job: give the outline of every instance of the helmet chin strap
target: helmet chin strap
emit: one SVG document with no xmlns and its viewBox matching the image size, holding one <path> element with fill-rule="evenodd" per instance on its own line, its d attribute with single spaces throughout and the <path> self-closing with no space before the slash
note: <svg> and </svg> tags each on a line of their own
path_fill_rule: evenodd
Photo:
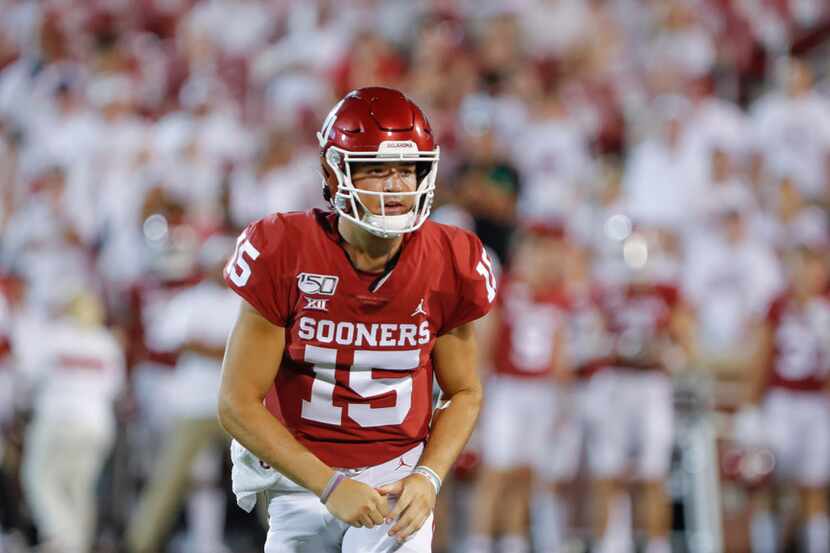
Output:
<svg viewBox="0 0 830 553">
<path fill-rule="evenodd" d="M 358 217 L 351 213 L 347 206 L 346 199 L 339 195 L 334 198 L 332 204 L 338 214 L 353 224 L 375 236 L 382 238 L 392 238 L 405 233 L 408 228 L 414 225 L 418 215 L 415 208 L 406 213 L 399 215 L 378 215 L 371 212 L 358 200 L 356 204 L 363 210 L 363 215 Z"/>
<path fill-rule="evenodd" d="M 361 220 L 368 225 L 365 229 L 372 234 L 383 238 L 387 238 L 399 235 L 400 232 L 414 225 L 416 217 L 414 209 L 406 213 L 399 215 L 389 215 L 385 216 L 373 214 L 367 210 Z M 386 231 L 393 231 L 392 233 Z"/>
</svg>

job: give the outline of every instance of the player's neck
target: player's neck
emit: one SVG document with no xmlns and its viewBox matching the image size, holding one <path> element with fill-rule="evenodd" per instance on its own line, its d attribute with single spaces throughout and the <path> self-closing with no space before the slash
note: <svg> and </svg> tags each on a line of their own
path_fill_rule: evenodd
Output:
<svg viewBox="0 0 830 553">
<path fill-rule="evenodd" d="M 344 247 L 353 265 L 361 271 L 372 273 L 384 271 L 387 264 L 398 252 L 402 243 L 402 236 L 388 239 L 376 236 L 351 223 L 346 219 L 338 217 L 338 230 L 344 241 Z"/>
</svg>

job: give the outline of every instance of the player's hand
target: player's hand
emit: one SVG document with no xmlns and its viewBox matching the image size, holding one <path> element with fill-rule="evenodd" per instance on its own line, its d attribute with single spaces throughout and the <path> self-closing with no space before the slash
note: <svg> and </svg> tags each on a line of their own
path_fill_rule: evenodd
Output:
<svg viewBox="0 0 830 553">
<path fill-rule="evenodd" d="M 334 516 L 352 526 L 372 528 L 377 525 L 383 524 L 389 513 L 389 508 L 387 499 L 383 497 L 373 488 L 361 482 L 347 478 L 342 481 L 331 494 L 325 505 Z"/>
<path fill-rule="evenodd" d="M 764 439 L 766 435 L 764 427 L 764 418 L 760 408 L 752 404 L 748 404 L 743 406 L 738 410 L 733 418 L 733 433 L 738 444 L 744 447 L 758 447 L 764 445 Z"/>
<path fill-rule="evenodd" d="M 387 518 L 387 522 L 396 521 L 395 525 L 389 530 L 389 535 L 395 537 L 398 541 L 403 542 L 420 529 L 435 507 L 436 499 L 436 492 L 432 483 L 424 476 L 417 474 L 412 474 L 403 479 L 377 489 L 384 496 L 398 497 L 397 504 Z"/>
</svg>

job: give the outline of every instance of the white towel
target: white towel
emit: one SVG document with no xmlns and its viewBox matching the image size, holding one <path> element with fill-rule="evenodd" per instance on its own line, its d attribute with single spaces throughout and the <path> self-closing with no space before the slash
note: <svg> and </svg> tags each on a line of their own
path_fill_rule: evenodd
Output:
<svg viewBox="0 0 830 553">
<path fill-rule="evenodd" d="M 261 462 L 259 458 L 236 441 L 232 440 L 230 448 L 232 464 L 232 489 L 236 497 L 238 506 L 247 512 L 251 512 L 255 506 L 257 494 L 272 487 L 284 477 L 281 473 Z"/>
</svg>

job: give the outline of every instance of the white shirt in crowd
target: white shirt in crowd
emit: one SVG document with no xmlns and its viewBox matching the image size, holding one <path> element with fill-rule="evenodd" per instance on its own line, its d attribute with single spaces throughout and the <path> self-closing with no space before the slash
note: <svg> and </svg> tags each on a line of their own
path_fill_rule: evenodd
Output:
<svg viewBox="0 0 830 553">
<path fill-rule="evenodd" d="M 711 352 L 726 352 L 740 346 L 748 324 L 762 315 L 765 308 L 784 285 L 782 271 L 772 248 L 760 239 L 749 238 L 737 243 L 730 243 L 720 236 L 711 233 L 690 243 L 685 266 L 683 286 L 685 295 L 696 310 L 699 341 L 703 350 Z"/>
<path fill-rule="evenodd" d="M 319 183 L 319 156 L 304 153 L 293 158 L 289 163 L 275 168 L 258 177 L 251 167 L 242 167 L 234 173 L 230 190 L 230 208 L 232 222 L 241 227 L 276 211 L 302 211 L 318 205 L 322 202 L 322 192 Z"/>
<path fill-rule="evenodd" d="M 187 31 L 197 37 L 209 40 L 227 54 L 234 56 L 243 56 L 258 51 L 266 42 L 275 23 L 267 4 L 252 0 L 214 0 L 197 4 L 189 14 L 185 23 Z"/>
<path fill-rule="evenodd" d="M 70 229 L 75 231 L 77 227 L 63 215 L 72 212 L 63 206 L 56 206 L 48 199 L 41 197 L 33 197 L 11 219 L 4 234 L 0 239 L 0 261 L 17 266 L 24 274 L 29 286 L 29 299 L 36 304 L 49 304 L 60 291 L 60 283 L 65 282 L 68 275 L 74 278 L 87 273 L 87 259 L 82 248 L 67 241 L 63 233 Z"/>
<path fill-rule="evenodd" d="M 652 138 L 646 140 L 635 147 L 626 161 L 623 180 L 623 192 L 626 204 L 629 208 L 633 217 L 646 223 L 670 227 L 679 232 L 683 232 L 693 212 L 689 208 L 701 195 L 704 182 L 705 165 L 697 154 L 680 145 L 672 150 L 664 141 Z"/>
<path fill-rule="evenodd" d="M 123 387 L 125 380 L 125 360 L 119 343 L 109 331 L 102 327 L 83 326 L 70 318 L 51 321 L 43 321 L 16 328 L 13 345 L 22 381 L 31 389 L 36 417 L 49 420 L 62 421 L 70 420 L 94 427 L 111 428 L 114 424 L 113 403 Z"/>
<path fill-rule="evenodd" d="M 578 205 L 583 185 L 589 183 L 592 175 L 592 165 L 587 137 L 576 124 L 567 119 L 542 121 L 527 126 L 514 143 L 512 153 L 523 181 L 519 203 L 519 211 L 524 216 L 530 217 L 556 213 L 565 214 Z"/>
<path fill-rule="evenodd" d="M 213 348 L 223 348 L 238 314 L 239 300 L 226 286 L 217 282 L 205 281 L 197 285 L 182 291 L 171 299 L 165 311 L 165 316 L 158 322 L 161 326 L 159 330 L 169 341 L 184 349 L 176 365 L 176 370 L 166 391 L 170 393 L 178 416 L 195 417 L 214 417 L 218 398 L 221 360 L 188 351 L 186 345 L 194 342 Z"/>
<path fill-rule="evenodd" d="M 827 175 L 826 165 L 827 157 L 830 152 L 830 102 L 814 91 L 799 97 L 793 97 L 777 93 L 771 93 L 758 100 L 751 110 L 753 133 L 759 149 L 765 156 L 772 169 L 779 174 L 786 174 L 793 177 L 804 195 L 809 198 L 817 198 L 823 191 Z"/>
</svg>

